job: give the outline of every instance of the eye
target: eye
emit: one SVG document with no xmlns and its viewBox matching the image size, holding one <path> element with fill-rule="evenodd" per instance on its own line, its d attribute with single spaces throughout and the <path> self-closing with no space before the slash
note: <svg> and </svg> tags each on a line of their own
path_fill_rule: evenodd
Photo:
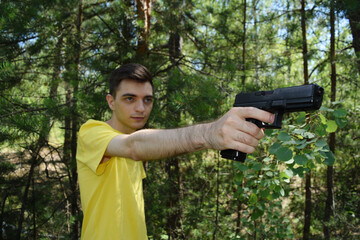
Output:
<svg viewBox="0 0 360 240">
<path fill-rule="evenodd" d="M 123 99 L 127 102 L 133 102 L 134 101 L 134 97 L 128 96 L 124 98 Z"/>
<path fill-rule="evenodd" d="M 153 101 L 153 99 L 151 98 L 145 98 L 144 101 L 146 103 L 152 103 Z"/>
</svg>

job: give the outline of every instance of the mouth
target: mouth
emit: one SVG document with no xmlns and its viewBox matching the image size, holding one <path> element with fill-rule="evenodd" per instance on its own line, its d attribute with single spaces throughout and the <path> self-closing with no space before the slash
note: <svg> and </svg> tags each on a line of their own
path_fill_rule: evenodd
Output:
<svg viewBox="0 0 360 240">
<path fill-rule="evenodd" d="M 132 116 L 131 118 L 137 121 L 141 121 L 145 119 L 145 117 L 139 116 Z"/>
</svg>

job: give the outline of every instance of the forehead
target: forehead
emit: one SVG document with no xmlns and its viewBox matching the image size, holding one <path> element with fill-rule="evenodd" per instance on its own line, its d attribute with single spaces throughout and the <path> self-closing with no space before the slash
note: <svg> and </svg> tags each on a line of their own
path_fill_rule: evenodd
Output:
<svg viewBox="0 0 360 240">
<path fill-rule="evenodd" d="M 139 82 L 135 80 L 127 79 L 125 79 L 121 81 L 117 89 L 117 94 L 120 93 L 126 93 L 139 94 L 152 95 L 153 89 L 151 84 L 149 83 L 151 82 Z"/>
</svg>

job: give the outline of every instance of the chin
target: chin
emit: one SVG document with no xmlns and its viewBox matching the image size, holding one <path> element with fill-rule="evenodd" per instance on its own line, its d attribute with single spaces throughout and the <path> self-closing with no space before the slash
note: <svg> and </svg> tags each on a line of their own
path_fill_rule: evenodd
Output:
<svg viewBox="0 0 360 240">
<path fill-rule="evenodd" d="M 135 129 L 135 131 L 143 129 L 145 126 L 145 124 L 141 124 L 139 125 L 133 126 L 133 129 Z"/>
</svg>

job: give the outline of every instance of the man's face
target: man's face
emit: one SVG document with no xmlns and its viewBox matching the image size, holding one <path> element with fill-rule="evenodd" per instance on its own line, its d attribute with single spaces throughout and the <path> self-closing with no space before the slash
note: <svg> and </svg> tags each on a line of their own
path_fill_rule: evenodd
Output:
<svg viewBox="0 0 360 240">
<path fill-rule="evenodd" d="M 115 128 L 126 134 L 132 133 L 139 129 L 143 128 L 147 121 L 151 112 L 153 104 L 153 90 L 151 84 L 148 82 L 140 83 L 133 80 L 123 79 L 119 85 L 117 90 L 115 99 L 110 95 L 107 96 L 109 106 L 113 112 L 113 116 L 114 124 Z"/>
</svg>

